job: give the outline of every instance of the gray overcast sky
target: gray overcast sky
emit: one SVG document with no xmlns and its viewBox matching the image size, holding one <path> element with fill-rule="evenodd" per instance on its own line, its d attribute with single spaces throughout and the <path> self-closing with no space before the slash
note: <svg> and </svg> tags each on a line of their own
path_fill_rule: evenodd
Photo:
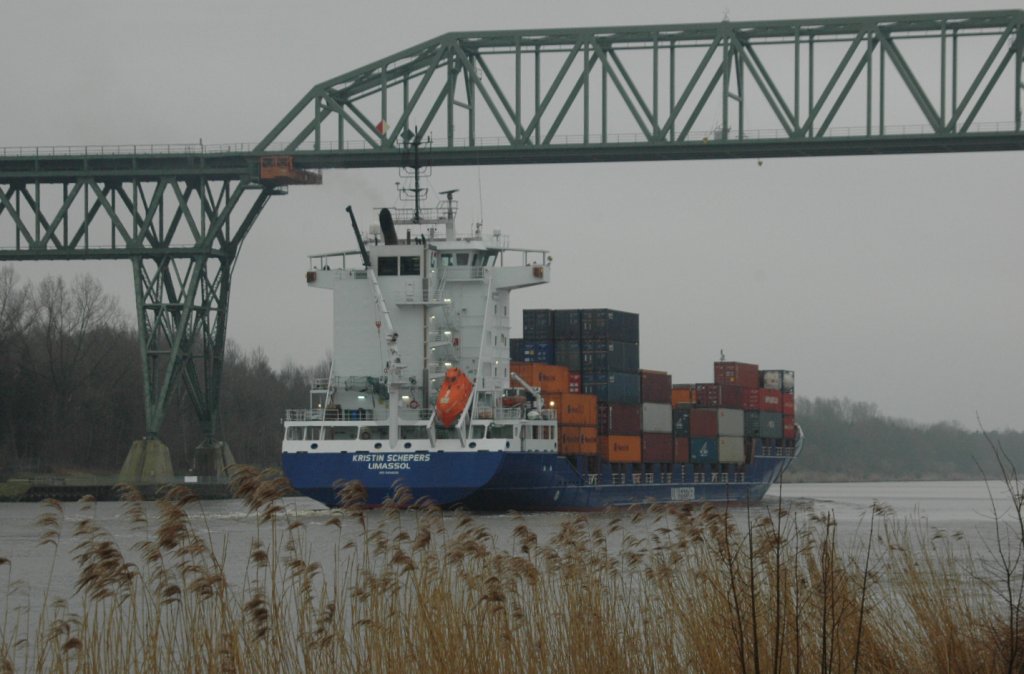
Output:
<svg viewBox="0 0 1024 674">
<path fill-rule="evenodd" d="M 772 160 L 759 167 L 754 160 L 436 169 L 432 182 L 436 189 L 461 188 L 463 228 L 484 213 L 485 229 L 500 228 L 519 246 L 549 249 L 554 258 L 554 283 L 519 293 L 516 307 L 615 307 L 641 313 L 641 366 L 671 371 L 678 381 L 707 381 L 721 348 L 729 358 L 796 370 L 798 394 L 875 402 L 884 413 L 923 422 L 954 420 L 976 429 L 976 412 L 988 429 L 1024 428 L 1024 357 L 1021 353 L 1024 232 L 1021 221 L 1019 178 L 1024 161 L 1020 153 Z M 261 139 L 314 84 L 448 31 L 664 23 L 818 17 L 1004 8 L 1005 2 L 658 1 L 654 2 L 344 2 L 261 0 L 5 0 L 0 35 L 1 146 L 175 143 L 250 143 Z M 329 349 L 328 295 L 305 288 L 306 254 L 353 246 L 343 207 L 351 203 L 367 224 L 373 207 L 393 203 L 394 170 L 328 172 L 322 187 L 299 188 L 270 202 L 245 245 L 234 277 L 229 337 L 246 349 L 263 346 L 274 365 L 314 363 Z M 92 272 L 134 313 L 129 264 L 22 263 L 15 268 L 25 278 Z"/>
</svg>

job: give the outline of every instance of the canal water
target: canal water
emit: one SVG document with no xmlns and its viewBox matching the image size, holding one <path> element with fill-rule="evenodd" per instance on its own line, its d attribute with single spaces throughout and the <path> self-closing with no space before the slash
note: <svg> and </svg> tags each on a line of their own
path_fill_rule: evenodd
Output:
<svg viewBox="0 0 1024 674">
<path fill-rule="evenodd" d="M 780 508 L 805 515 L 830 514 L 835 518 L 839 539 L 850 542 L 866 536 L 873 504 L 883 504 L 891 510 L 890 520 L 920 525 L 929 530 L 964 539 L 977 551 L 995 542 L 995 518 L 1011 518 L 1015 515 L 1004 483 L 965 480 L 961 482 L 896 482 L 803 484 L 797 483 L 775 486 L 752 513 L 776 512 Z M 0 503 L 0 561 L 0 602 L 38 604 L 40 597 L 73 599 L 79 570 L 75 560 L 77 540 L 74 535 L 76 524 L 88 517 L 113 540 L 129 559 L 138 554 L 137 544 L 152 537 L 160 514 L 156 503 L 142 504 L 149 524 L 134 523 L 121 502 L 64 503 L 59 539 L 43 542 L 44 527 L 37 520 L 51 509 L 39 503 Z M 258 527 L 257 517 L 239 500 L 200 501 L 187 506 L 195 528 L 222 560 L 229 581 L 245 578 L 255 537 L 267 538 L 271 532 L 267 524 Z M 299 497 L 284 499 L 283 505 L 289 522 L 302 522 L 309 556 L 329 570 L 340 540 L 359 531 L 353 520 L 345 519 L 341 528 L 326 525 L 333 513 L 315 501 Z M 531 514 L 472 514 L 473 521 L 490 532 L 492 545 L 512 550 L 514 528 L 525 523 L 543 545 L 556 535 L 565 518 L 580 516 L 561 513 Z M 623 514 L 604 512 L 584 515 L 592 525 L 606 524 Z M 378 525 L 387 514 L 377 511 L 366 513 L 368 529 Z M 415 527 L 415 515 L 403 514 L 400 526 Z M 447 512 L 445 516 L 453 526 L 465 515 Z M 745 522 L 746 512 L 739 512 L 737 519 Z M 637 527 L 651 527 L 650 522 L 641 521 Z"/>
</svg>

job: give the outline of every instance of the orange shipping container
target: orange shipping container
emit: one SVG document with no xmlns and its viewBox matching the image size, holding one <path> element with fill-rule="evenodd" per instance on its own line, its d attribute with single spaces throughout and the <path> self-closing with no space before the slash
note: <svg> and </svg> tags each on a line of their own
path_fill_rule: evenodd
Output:
<svg viewBox="0 0 1024 674">
<path fill-rule="evenodd" d="M 598 453 L 598 435 L 596 426 L 559 426 L 558 448 L 559 454 L 574 455 L 585 455 L 592 456 Z"/>
<path fill-rule="evenodd" d="M 617 463 L 637 463 L 641 461 L 641 436 L 598 436 L 598 454 L 608 462 Z"/>
<path fill-rule="evenodd" d="M 533 363 L 511 362 L 510 367 L 511 371 L 517 374 L 530 385 L 539 389 L 543 393 L 567 393 L 569 389 L 569 369 L 563 366 L 551 365 L 540 363 Z M 518 384 L 513 380 L 512 385 Z"/>
<path fill-rule="evenodd" d="M 597 426 L 597 397 L 589 394 L 552 393 L 545 397 L 548 407 L 556 410 L 559 425 L 574 426 Z"/>
<path fill-rule="evenodd" d="M 681 404 L 692 404 L 696 403 L 696 393 L 693 384 L 686 384 L 684 385 L 673 385 L 671 393 L 671 403 L 673 406 Z"/>
</svg>

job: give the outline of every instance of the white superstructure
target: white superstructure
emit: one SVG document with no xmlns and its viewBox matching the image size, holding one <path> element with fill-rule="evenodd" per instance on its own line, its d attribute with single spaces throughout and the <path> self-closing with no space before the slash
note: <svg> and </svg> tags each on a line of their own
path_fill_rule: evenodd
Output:
<svg viewBox="0 0 1024 674">
<path fill-rule="evenodd" d="M 433 209 L 384 209 L 379 224 L 360 231 L 361 249 L 312 255 L 306 284 L 333 292 L 333 362 L 331 375 L 314 386 L 309 410 L 288 410 L 284 448 L 310 450 L 313 439 L 322 451 L 436 447 L 439 440 L 452 439 L 465 448 L 471 440 L 513 438 L 513 443 L 500 443 L 508 449 L 555 452 L 554 415 L 531 405 L 506 406 L 502 401 L 509 387 L 510 291 L 549 282 L 551 261 L 546 251 L 510 248 L 501 232 L 483 233 L 479 224 L 469 232 L 455 232 L 456 204 L 448 192 L 447 201 Z M 475 385 L 467 412 L 453 428 L 438 427 L 433 406 L 447 370 L 459 367 Z M 368 441 L 341 446 L 331 440 Z M 524 422 L 535 427 L 526 432 L 519 428 Z"/>
</svg>

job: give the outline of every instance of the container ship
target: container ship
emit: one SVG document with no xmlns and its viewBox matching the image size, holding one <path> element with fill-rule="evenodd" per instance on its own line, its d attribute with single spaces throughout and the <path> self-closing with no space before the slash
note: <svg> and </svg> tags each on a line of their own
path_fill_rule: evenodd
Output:
<svg viewBox="0 0 1024 674">
<path fill-rule="evenodd" d="M 363 233 L 349 208 L 356 248 L 311 256 L 306 285 L 333 292 L 333 361 L 328 376 L 313 382 L 307 408 L 286 410 L 282 454 L 283 471 L 297 491 L 330 506 L 338 505 L 342 485 L 358 480 L 367 506 L 378 506 L 393 499 L 400 484 L 415 501 L 482 511 L 591 510 L 651 502 L 757 502 L 801 450 L 802 434 L 795 421 L 794 380 L 791 370 L 763 370 L 753 363 L 714 361 L 708 383 L 675 383 L 667 372 L 639 369 L 639 315 L 611 309 L 524 310 L 522 338 L 511 337 L 510 292 L 550 282 L 552 259 L 545 250 L 513 248 L 500 230 L 484 235 L 479 224 L 467 232 L 456 232 L 457 200 L 447 191 L 436 208 L 420 208 L 422 192 L 417 182 L 414 206 L 380 210 L 378 224 Z"/>
</svg>

